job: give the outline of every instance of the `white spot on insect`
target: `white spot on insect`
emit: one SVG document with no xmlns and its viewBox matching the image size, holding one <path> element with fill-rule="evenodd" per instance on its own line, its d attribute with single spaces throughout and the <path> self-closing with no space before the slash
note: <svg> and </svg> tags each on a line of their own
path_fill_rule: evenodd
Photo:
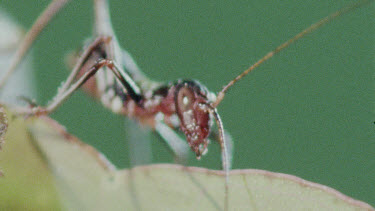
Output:
<svg viewBox="0 0 375 211">
<path fill-rule="evenodd" d="M 183 103 L 185 106 L 188 105 L 189 101 L 188 97 L 184 96 L 186 97 L 183 97 Z"/>
<path fill-rule="evenodd" d="M 104 94 L 107 95 L 108 98 L 111 98 L 115 96 L 115 91 L 112 89 L 108 89 L 108 91 Z"/>
<path fill-rule="evenodd" d="M 180 122 L 178 116 L 175 114 L 174 114 L 170 116 L 170 121 L 174 127 L 178 127 L 180 124 Z"/>
<path fill-rule="evenodd" d="M 156 114 L 155 119 L 156 121 L 160 121 L 160 122 L 164 120 L 164 114 L 160 112 Z"/>
<path fill-rule="evenodd" d="M 187 124 L 186 127 L 188 130 L 194 130 L 196 128 L 195 123 L 190 123 L 192 124 Z"/>
<path fill-rule="evenodd" d="M 149 91 L 146 91 L 144 95 L 146 99 L 150 99 L 152 97 L 153 93 L 153 91 L 151 90 L 147 90 Z"/>
<path fill-rule="evenodd" d="M 152 100 L 148 100 L 144 103 L 144 107 L 147 108 L 149 108 L 153 106 L 153 104 L 154 104 Z"/>
<path fill-rule="evenodd" d="M 210 118 L 209 120 L 209 124 L 212 128 L 213 122 L 214 124 L 213 118 L 214 120 L 214 117 L 212 113 L 209 114 Z"/>
<path fill-rule="evenodd" d="M 192 140 L 193 142 L 197 140 L 198 140 L 198 135 L 195 133 L 194 133 L 191 138 L 191 142 Z"/>
<path fill-rule="evenodd" d="M 193 118 L 193 112 L 190 108 L 190 110 L 183 112 L 183 116 L 184 122 L 188 125 L 194 123 Z"/>
<path fill-rule="evenodd" d="M 121 97 L 114 97 L 112 100 L 111 106 L 111 110 L 115 112 L 116 113 L 122 112 L 121 111 L 123 107 L 123 104 L 121 99 L 119 98 Z"/>
<path fill-rule="evenodd" d="M 215 102 L 217 98 L 215 94 L 211 92 L 208 92 L 207 97 L 208 101 L 211 102 Z"/>
<path fill-rule="evenodd" d="M 208 152 L 208 148 L 206 147 L 202 153 L 201 151 L 202 155 L 204 155 Z M 204 144 L 202 144 L 198 147 L 201 148 L 198 150 L 202 151 L 204 147 Z"/>
<path fill-rule="evenodd" d="M 160 103 L 162 99 L 162 97 L 160 96 L 154 96 L 154 98 L 152 99 L 147 100 L 144 105 L 146 109 L 147 108 L 154 107 L 160 104 Z"/>
<path fill-rule="evenodd" d="M 207 105 L 205 104 L 199 103 L 198 105 L 200 109 L 207 111 L 208 109 Z"/>
<path fill-rule="evenodd" d="M 101 102 L 105 105 L 111 109 L 112 109 L 112 103 L 113 99 L 115 96 L 115 91 L 113 89 L 109 89 L 105 91 L 101 96 Z"/>
</svg>

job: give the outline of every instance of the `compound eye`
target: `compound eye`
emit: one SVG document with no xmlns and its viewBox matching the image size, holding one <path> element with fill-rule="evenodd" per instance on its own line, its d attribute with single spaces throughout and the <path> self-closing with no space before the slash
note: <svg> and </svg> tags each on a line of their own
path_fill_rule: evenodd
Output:
<svg viewBox="0 0 375 211">
<path fill-rule="evenodd" d="M 177 97 L 177 102 L 178 110 L 182 112 L 190 110 L 193 108 L 193 103 L 195 99 L 194 94 L 190 89 L 186 87 L 182 87 L 179 91 Z"/>
</svg>

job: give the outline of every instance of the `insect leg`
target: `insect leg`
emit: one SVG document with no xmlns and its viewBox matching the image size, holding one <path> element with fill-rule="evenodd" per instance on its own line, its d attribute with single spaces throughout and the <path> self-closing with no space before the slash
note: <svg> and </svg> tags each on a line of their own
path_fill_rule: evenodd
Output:
<svg viewBox="0 0 375 211">
<path fill-rule="evenodd" d="M 60 104 L 76 90 L 81 86 L 99 70 L 103 67 L 105 66 L 109 68 L 124 87 L 125 88 L 127 92 L 134 101 L 138 103 L 142 98 L 141 91 L 140 89 L 125 71 L 120 68 L 111 60 L 106 59 L 102 59 L 97 62 L 91 69 L 84 73 L 80 79 L 68 89 L 65 93 L 61 94 L 61 98 L 57 100 L 48 107 L 47 108 L 47 113 L 51 112 L 57 108 Z"/>
<path fill-rule="evenodd" d="M 56 109 L 70 96 L 79 88 L 89 79 L 93 76 L 101 69 L 105 66 L 109 68 L 113 72 L 116 77 L 121 83 L 129 94 L 131 98 L 137 102 L 139 102 L 142 98 L 141 93 L 140 95 L 140 90 L 137 85 L 133 82 L 128 74 L 117 66 L 112 60 L 105 59 L 101 59 L 90 69 L 86 72 L 73 84 L 63 93 L 59 95 L 48 105 L 44 108 L 40 107 L 32 108 L 32 111 L 28 110 L 18 110 L 18 113 L 23 114 L 34 114 L 38 115 L 43 114 L 47 114 L 52 112 Z"/>
<path fill-rule="evenodd" d="M 96 50 L 103 44 L 109 43 L 111 41 L 111 37 L 101 36 L 97 38 L 84 50 L 84 51 L 78 60 L 76 64 L 68 77 L 68 78 L 60 89 L 58 95 L 61 93 L 64 93 L 71 85 L 73 81 L 74 80 L 81 69 L 89 59 L 93 52 Z"/>
<path fill-rule="evenodd" d="M 103 44 L 110 42 L 111 38 L 109 37 L 108 37 L 103 36 L 99 37 L 94 41 L 86 48 L 76 64 L 68 77 L 68 78 L 61 88 L 58 89 L 58 92 L 53 101 L 59 99 L 61 95 L 67 91 L 67 90 L 71 85 L 73 81 L 76 77 L 78 73 L 85 64 L 95 50 L 96 50 Z M 22 108 L 18 108 L 16 113 L 31 113 L 26 109 Z M 38 106 L 34 103 L 29 103 L 29 106 L 30 104 L 32 108 L 37 108 Z M 40 110 L 44 110 L 46 109 L 42 109 Z"/>
<path fill-rule="evenodd" d="M 188 154 L 190 150 L 189 146 L 188 145 L 185 140 L 179 137 L 174 130 L 160 120 L 157 120 L 155 127 L 156 132 L 160 135 L 173 152 L 177 163 L 183 164 L 187 164 L 188 158 Z"/>
<path fill-rule="evenodd" d="M 68 0 L 53 0 L 38 18 L 34 23 L 32 27 L 27 33 L 22 41 L 15 54 L 11 61 L 10 66 L 6 71 L 3 78 L 1 78 L 0 83 L 0 88 L 4 86 L 8 79 L 21 61 L 24 56 L 30 48 L 33 43 L 38 36 L 43 30 L 50 21 L 59 11 L 64 6 L 70 1 Z"/>
</svg>

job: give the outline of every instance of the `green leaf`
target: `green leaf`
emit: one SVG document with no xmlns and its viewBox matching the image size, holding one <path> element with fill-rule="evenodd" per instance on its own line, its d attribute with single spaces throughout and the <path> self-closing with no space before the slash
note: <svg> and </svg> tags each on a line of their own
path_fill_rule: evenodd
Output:
<svg viewBox="0 0 375 211">
<path fill-rule="evenodd" d="M 31 142 L 31 137 L 28 131 L 26 123 L 23 118 L 15 118 L 10 114 L 8 112 L 8 127 L 5 136 L 5 141 L 0 152 L 0 168 L 3 174 L 0 178 L 0 210 L 59 210 L 60 206 L 52 175 L 47 166 L 40 153 Z M 0 106 L 0 125 L 5 122 L 4 114 Z"/>
<path fill-rule="evenodd" d="M 117 170 L 105 157 L 92 147 L 83 143 L 73 136 L 67 133 L 63 127 L 53 120 L 44 117 L 28 119 L 25 123 L 21 118 L 10 122 L 10 130 L 7 137 L 7 142 L 18 142 L 23 139 L 24 143 L 17 143 L 17 148 L 13 148 L 13 153 L 17 155 L 20 162 L 31 162 L 30 156 L 42 155 L 54 174 L 64 207 L 70 210 L 222 210 L 224 199 L 224 174 L 220 171 L 216 171 L 200 168 L 166 164 L 138 167 L 128 170 Z M 259 170 L 233 170 L 230 174 L 230 183 L 229 204 L 230 210 L 374 210 L 370 205 L 350 198 L 328 187 L 303 180 L 294 176 Z M 31 142 L 38 147 L 39 151 L 20 152 L 21 149 L 34 149 L 30 143 Z M 35 178 L 29 179 L 25 186 L 36 182 Z M 49 183 L 51 180 L 41 179 L 40 183 Z M 28 164 L 28 168 L 34 169 L 33 164 Z M 8 165 L 16 159 L 6 161 Z M 17 126 L 17 133 L 13 130 Z M 27 129 L 31 135 L 27 136 Z M 36 172 L 46 171 L 41 169 Z M 8 170 L 4 168 L 6 175 Z"/>
</svg>

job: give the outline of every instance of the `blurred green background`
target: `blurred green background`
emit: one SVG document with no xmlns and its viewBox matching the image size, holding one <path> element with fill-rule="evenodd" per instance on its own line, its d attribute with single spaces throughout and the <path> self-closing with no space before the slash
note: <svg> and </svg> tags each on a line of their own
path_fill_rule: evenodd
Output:
<svg viewBox="0 0 375 211">
<path fill-rule="evenodd" d="M 292 46 L 257 69 L 231 89 L 219 109 L 225 127 L 233 137 L 235 145 L 233 168 L 255 168 L 296 175 L 305 179 L 332 187 L 352 197 L 375 205 L 375 135 L 374 90 L 375 4 L 373 3 L 335 20 Z M 211 90 L 217 91 L 231 79 L 272 49 L 321 18 L 349 4 L 353 1 L 254 1 L 149 1 L 140 0 L 136 1 L 110 1 L 113 24 L 121 45 L 132 54 L 141 68 L 149 77 L 159 81 L 168 81 L 183 78 L 198 79 Z M 80 48 L 84 40 L 90 37 L 92 29 L 92 1 L 71 1 L 42 34 L 34 45 L 34 66 L 37 77 L 37 101 L 45 105 L 56 93 L 57 88 L 69 73 L 65 61 L 67 54 Z M 114 115 L 82 92 L 78 92 L 52 115 L 73 134 L 100 150 L 119 167 L 129 167 L 129 148 L 125 138 L 124 117 Z M 0 5 L 27 30 L 39 14 L 50 2 L 45 0 L 28 1 L 1 0 Z M 197 162 L 191 153 L 190 165 L 221 169 L 219 146 L 211 144 L 208 154 Z M 152 136 L 153 162 L 173 162 L 172 155 L 158 137 Z"/>
</svg>

